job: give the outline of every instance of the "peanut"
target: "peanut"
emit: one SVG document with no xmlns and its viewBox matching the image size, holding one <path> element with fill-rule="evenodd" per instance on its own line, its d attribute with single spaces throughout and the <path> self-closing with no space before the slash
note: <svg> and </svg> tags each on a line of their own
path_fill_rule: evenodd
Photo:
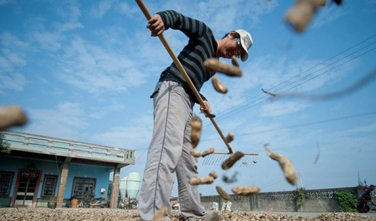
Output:
<svg viewBox="0 0 376 221">
<path fill-rule="evenodd" d="M 237 186 L 232 188 L 232 192 L 238 195 L 243 195 L 247 196 L 248 195 L 255 194 L 259 193 L 260 189 L 260 188 L 253 186 Z"/>
<path fill-rule="evenodd" d="M 168 208 L 165 206 L 164 206 L 160 208 L 157 212 L 153 219 L 153 221 L 163 221 L 165 217 L 165 216 L 168 212 Z"/>
<path fill-rule="evenodd" d="M 201 153 L 196 149 L 192 149 L 190 152 L 192 156 L 196 157 L 197 158 L 201 156 Z"/>
<path fill-rule="evenodd" d="M 206 150 L 201 154 L 201 157 L 204 157 L 213 153 L 214 153 L 214 148 L 210 148 Z"/>
<path fill-rule="evenodd" d="M 214 171 L 213 171 L 209 173 L 209 176 L 213 177 L 215 180 L 218 176 L 218 174 Z"/>
<path fill-rule="evenodd" d="M 223 73 L 227 75 L 228 76 L 233 76 L 240 77 L 242 76 L 242 72 L 239 66 L 231 66 L 225 62 L 221 61 L 216 58 L 209 58 L 204 61 L 204 68 L 205 66 L 206 70 L 211 71 Z"/>
<path fill-rule="evenodd" d="M 223 199 L 228 200 L 230 200 L 231 196 L 230 198 L 229 194 L 220 187 L 218 186 L 216 186 L 216 189 L 217 191 Z"/>
<path fill-rule="evenodd" d="M 291 161 L 287 158 L 277 153 L 273 152 L 271 152 L 268 148 L 268 144 L 263 145 L 268 152 L 269 153 L 267 153 L 270 158 L 279 162 L 279 164 L 283 171 L 286 179 L 290 184 L 295 185 L 296 185 L 297 178 L 295 170 L 293 165 Z"/>
<path fill-rule="evenodd" d="M 234 55 L 232 58 L 232 65 L 236 67 L 240 67 L 239 63 L 238 62 L 236 57 Z"/>
<path fill-rule="evenodd" d="M 216 76 L 213 76 L 212 79 L 212 83 L 215 90 L 220 93 L 226 94 L 228 91 L 227 87 L 224 86 Z"/>
<path fill-rule="evenodd" d="M 232 167 L 240 158 L 244 156 L 245 155 L 241 152 L 237 151 L 236 153 L 232 155 L 222 163 L 222 169 L 225 170 L 226 170 Z"/>
<path fill-rule="evenodd" d="M 234 139 L 234 134 L 231 132 L 229 132 L 227 136 L 226 135 L 225 139 L 227 143 L 231 143 Z"/>
<path fill-rule="evenodd" d="M 310 22 L 313 16 L 316 12 L 318 8 L 323 6 L 326 4 L 326 0 L 297 0 L 296 4 L 286 13 L 285 18 L 286 21 L 293 26 L 294 29 L 299 32 L 303 32 L 306 27 Z"/>
<path fill-rule="evenodd" d="M 27 118 L 24 112 L 19 107 L 15 106 L 10 106 L 8 107 L 0 107 L 0 130 L 3 130 L 8 128 L 12 126 L 19 126 L 23 125 L 27 122 Z"/>
<path fill-rule="evenodd" d="M 198 178 L 197 177 L 191 178 L 188 180 L 189 184 L 193 185 L 206 184 L 210 184 L 214 182 L 214 178 L 210 176 L 207 176 Z"/>
<path fill-rule="evenodd" d="M 202 130 L 202 122 L 200 118 L 197 116 L 195 115 L 191 117 L 190 123 L 192 129 L 191 130 L 191 139 L 192 147 L 195 148 L 196 148 L 199 142 Z"/>
</svg>

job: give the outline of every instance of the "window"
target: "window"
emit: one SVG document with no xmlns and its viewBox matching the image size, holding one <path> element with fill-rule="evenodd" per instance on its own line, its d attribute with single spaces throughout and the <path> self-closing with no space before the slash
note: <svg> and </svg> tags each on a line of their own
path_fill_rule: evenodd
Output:
<svg viewBox="0 0 376 221">
<path fill-rule="evenodd" d="M 94 178 L 76 178 L 78 177 L 74 178 L 72 194 L 72 197 L 81 198 L 86 198 L 92 196 L 94 196 L 95 192 L 96 179 Z"/>
<path fill-rule="evenodd" d="M 44 178 L 43 186 L 41 196 L 43 197 L 52 196 L 52 198 L 55 194 L 55 192 L 57 181 L 57 175 L 45 175 Z"/>
<path fill-rule="evenodd" d="M 10 191 L 12 182 L 13 181 L 14 173 L 15 172 L 0 171 L 0 196 L 9 196 Z"/>
</svg>

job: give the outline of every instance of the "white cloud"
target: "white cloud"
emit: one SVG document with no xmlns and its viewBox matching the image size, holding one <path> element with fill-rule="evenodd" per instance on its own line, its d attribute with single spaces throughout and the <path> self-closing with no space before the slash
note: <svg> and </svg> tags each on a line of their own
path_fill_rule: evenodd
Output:
<svg viewBox="0 0 376 221">
<path fill-rule="evenodd" d="M 62 32 L 64 32 L 80 28 L 83 28 L 84 27 L 82 23 L 76 22 L 69 22 L 62 24 L 58 24 L 57 27 L 58 30 Z"/>
<path fill-rule="evenodd" d="M 260 110 L 260 116 L 266 117 L 270 117 L 286 115 L 298 112 L 304 109 L 309 106 L 307 103 L 288 102 L 284 101 L 276 101 L 271 103 L 263 105 Z"/>
<path fill-rule="evenodd" d="M 19 38 L 15 35 L 9 32 L 2 32 L 0 35 L 0 39 L 1 45 L 5 48 L 9 49 L 13 49 L 24 50 L 28 48 L 29 44 L 29 43 L 19 40 Z"/>
<path fill-rule="evenodd" d="M 159 10 L 172 9 L 199 20 L 203 21 L 211 27 L 214 31 L 216 33 L 220 34 L 220 31 L 223 31 L 223 35 L 227 32 L 242 27 L 252 27 L 259 22 L 259 17 L 265 13 L 269 13 L 278 5 L 277 1 L 266 3 L 263 1 L 249 1 L 245 0 L 236 2 L 226 1 L 208 0 L 206 1 L 185 1 L 187 2 L 177 1 L 169 2 L 162 6 L 158 5 Z M 157 12 L 155 9 L 157 6 L 149 3 L 150 10 L 154 10 L 153 13 Z M 242 18 L 246 16 L 251 18 L 245 21 Z M 191 12 L 191 14 L 185 14 L 185 10 Z"/>
<path fill-rule="evenodd" d="M 26 78 L 22 74 L 18 73 L 8 74 L 8 75 L 0 71 L 0 90 L 3 89 L 7 89 L 17 91 L 22 91 L 27 82 Z"/>
<path fill-rule="evenodd" d="M 91 138 L 92 142 L 128 149 L 134 149 L 147 148 L 151 139 L 152 131 L 152 114 L 148 114 L 140 117 L 136 119 L 130 120 L 127 126 L 121 127 L 114 127 L 104 132 L 98 133 L 93 134 Z"/>
<path fill-rule="evenodd" d="M 36 42 L 38 42 L 42 48 L 50 51 L 54 52 L 60 49 L 62 44 L 62 42 L 65 38 L 63 35 L 55 32 L 51 32 L 44 31 L 40 32 L 34 32 L 33 31 L 32 36 Z"/>
<path fill-rule="evenodd" d="M 346 16 L 347 12 L 347 11 L 343 9 L 349 6 L 345 6 L 339 7 L 335 5 L 329 4 L 322 8 L 319 8 L 312 22 L 312 28 L 319 28 L 321 27 L 332 23 L 341 17 Z"/>
<path fill-rule="evenodd" d="M 134 7 L 130 6 L 127 2 L 122 2 L 118 3 L 117 7 L 121 14 L 125 15 L 129 17 L 130 17 L 139 13 L 141 13 L 140 9 L 138 7 Z"/>
<path fill-rule="evenodd" d="M 130 87 L 138 86 L 145 81 L 146 74 L 139 71 L 135 64 L 126 57 L 125 52 L 119 53 L 113 50 L 105 49 L 89 43 L 80 38 L 77 38 L 72 40 L 70 45 L 67 45 L 64 49 L 65 53 L 59 62 L 61 70 L 57 72 L 59 77 L 65 82 L 75 87 L 77 87 L 90 93 L 94 93 L 99 94 L 109 92 L 119 93 L 125 91 Z"/>
<path fill-rule="evenodd" d="M 108 104 L 101 106 L 92 106 L 92 111 L 89 112 L 91 112 L 88 116 L 88 117 L 96 119 L 98 119 L 110 113 L 114 112 L 118 112 L 122 111 L 125 107 L 125 105 L 115 100 L 111 100 Z"/>
<path fill-rule="evenodd" d="M 17 53 L 8 49 L 3 49 L 2 51 L 4 55 L 9 61 L 15 65 L 23 66 L 27 63 L 25 59 L 22 57 L 26 57 L 22 54 Z"/>
<path fill-rule="evenodd" d="M 60 7 L 56 7 L 55 9 L 60 17 L 62 17 L 63 21 L 61 22 L 53 23 L 55 24 L 56 32 L 64 32 L 73 30 L 84 27 L 82 23 L 79 22 L 79 18 L 81 17 L 81 11 L 79 7 L 77 6 L 75 2 L 71 1 L 72 2 L 61 2 L 63 5 Z"/>
<path fill-rule="evenodd" d="M 75 140 L 81 140 L 85 130 L 90 124 L 87 120 L 84 107 L 81 103 L 63 102 L 58 104 L 56 108 L 42 109 L 27 108 L 26 110 L 29 121 L 26 127 L 27 131 L 32 131 L 36 134 L 42 134 L 48 136 L 56 137 Z"/>
<path fill-rule="evenodd" d="M 0 68 L 5 71 L 9 72 L 13 71 L 13 65 L 9 60 L 4 57 L 0 55 Z"/>
<path fill-rule="evenodd" d="M 99 18 L 103 17 L 103 15 L 109 11 L 115 2 L 114 0 L 103 0 L 101 1 L 100 1 L 99 5 L 98 5 L 94 8 L 93 8 L 91 12 L 94 17 L 98 17 Z"/>
<path fill-rule="evenodd" d="M 8 4 L 16 4 L 16 1 L 14 0 L 0 0 L 0 6 L 1 6 Z"/>
</svg>

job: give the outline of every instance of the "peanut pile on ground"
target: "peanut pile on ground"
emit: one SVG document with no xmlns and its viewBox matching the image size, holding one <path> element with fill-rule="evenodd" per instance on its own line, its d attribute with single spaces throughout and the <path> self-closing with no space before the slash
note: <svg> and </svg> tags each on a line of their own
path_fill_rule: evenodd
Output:
<svg viewBox="0 0 376 221">
<path fill-rule="evenodd" d="M 74 208 L 53 209 L 45 208 L 0 208 L 0 220 L 13 221 L 17 220 L 18 221 L 52 221 L 50 220 L 59 221 L 139 221 L 140 219 L 137 210 L 111 209 L 96 209 Z M 215 219 L 204 219 L 208 221 L 220 220 L 223 221 L 241 221 L 245 220 L 250 221 L 315 221 L 330 221 L 334 220 L 353 221 L 376 221 L 376 219 L 369 217 L 360 215 L 356 213 L 331 213 L 319 215 L 311 218 L 290 215 L 271 213 L 273 214 L 248 212 L 218 212 L 216 216 L 210 216 Z M 171 215 L 171 221 L 178 221 L 179 214 L 178 211 L 173 211 Z"/>
</svg>

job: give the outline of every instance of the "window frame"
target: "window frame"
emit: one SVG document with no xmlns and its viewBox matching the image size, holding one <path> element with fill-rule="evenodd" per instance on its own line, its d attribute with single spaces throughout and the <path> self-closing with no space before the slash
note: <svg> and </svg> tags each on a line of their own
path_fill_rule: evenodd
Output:
<svg viewBox="0 0 376 221">
<path fill-rule="evenodd" d="M 43 198 L 54 197 L 55 195 L 57 185 L 58 181 L 58 175 L 46 174 L 45 173 L 43 180 L 43 184 L 41 194 L 41 198 Z M 46 186 L 47 178 L 55 178 L 52 192 L 52 195 L 45 195 L 45 190 Z"/>
<path fill-rule="evenodd" d="M 8 171 L 0 170 L 0 185 L 1 183 L 0 188 L 1 186 L 0 190 L 4 188 L 1 188 L 6 185 L 4 184 L 2 184 L 2 174 L 10 174 L 10 180 L 9 178 L 8 183 L 7 192 L 0 191 L 0 197 L 9 197 L 10 195 L 11 190 L 13 181 L 15 177 L 14 174 L 16 173 L 13 171 Z"/>
<path fill-rule="evenodd" d="M 71 195 L 71 197 L 81 199 L 90 197 L 90 194 L 92 194 L 92 196 L 95 196 L 95 191 L 97 179 L 96 178 L 84 177 L 74 177 L 73 180 Z M 90 191 L 90 186 L 92 187 Z M 77 195 L 76 193 L 77 191 Z"/>
</svg>

